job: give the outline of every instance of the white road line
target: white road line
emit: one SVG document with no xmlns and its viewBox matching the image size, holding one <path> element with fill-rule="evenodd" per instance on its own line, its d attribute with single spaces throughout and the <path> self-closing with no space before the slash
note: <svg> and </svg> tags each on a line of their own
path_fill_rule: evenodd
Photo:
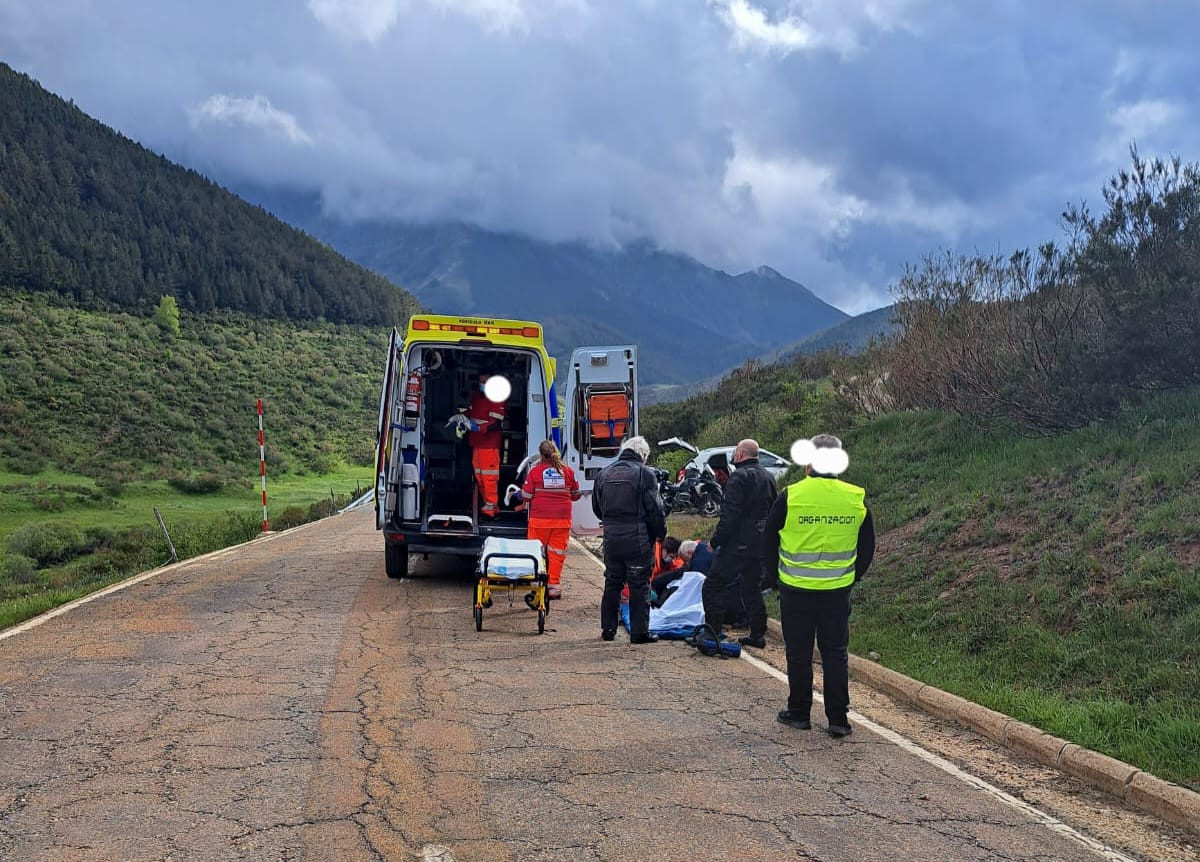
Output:
<svg viewBox="0 0 1200 862">
<path fill-rule="evenodd" d="M 1029 815 L 1051 830 L 1082 845 L 1100 856 L 1113 862 L 1136 862 L 1132 858 L 1112 849 L 1024 801 L 963 770 L 944 758 L 923 748 L 892 730 L 876 723 L 851 709 L 848 716 L 858 725 L 863 727 L 952 776 Z M 741 658 L 771 676 L 787 684 L 787 674 L 773 666 L 743 651 Z M 822 694 L 813 690 L 814 703 L 823 703 Z"/>
<path fill-rule="evenodd" d="M 967 772 L 940 756 L 923 748 L 896 732 L 876 723 L 851 710 L 849 716 L 856 723 L 913 755 L 971 786 L 1028 815 L 1052 831 L 1087 848 L 1099 856 L 1112 862 L 1137 862 L 1131 857 L 1127 856 L 1080 832 L 1063 822 L 978 777 Z M 763 661 L 742 651 L 741 658 L 760 670 L 782 682 L 786 685 L 788 681 L 786 673 Z M 603 566 L 602 560 L 574 538 L 573 543 L 598 565 Z M 814 702 L 823 703 L 822 695 L 814 690 Z"/>
<path fill-rule="evenodd" d="M 578 538 L 572 537 L 571 541 L 578 549 L 582 551 L 594 561 L 601 569 L 603 572 L 604 566 L 603 561 L 585 546 L 580 542 Z"/>
<path fill-rule="evenodd" d="M 432 844 L 424 846 L 421 851 L 421 858 L 422 862 L 456 862 L 450 850 L 442 845 Z"/>
</svg>

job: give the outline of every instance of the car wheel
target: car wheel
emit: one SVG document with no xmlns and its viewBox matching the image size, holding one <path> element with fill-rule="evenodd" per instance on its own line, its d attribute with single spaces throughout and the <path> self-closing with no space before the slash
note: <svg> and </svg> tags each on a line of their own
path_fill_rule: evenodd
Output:
<svg viewBox="0 0 1200 862">
<path fill-rule="evenodd" d="M 385 542 L 385 568 L 387 576 L 392 579 L 399 579 L 408 576 L 408 549 L 406 544 L 395 542 Z"/>
</svg>

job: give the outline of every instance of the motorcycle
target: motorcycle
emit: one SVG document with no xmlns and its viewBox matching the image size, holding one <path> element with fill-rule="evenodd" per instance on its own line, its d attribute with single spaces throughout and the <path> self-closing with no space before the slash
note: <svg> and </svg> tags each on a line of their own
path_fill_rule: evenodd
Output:
<svg viewBox="0 0 1200 862">
<path fill-rule="evenodd" d="M 679 482 L 673 483 L 669 482 L 669 474 L 664 470 L 654 468 L 659 482 L 659 493 L 663 500 L 665 514 L 694 512 L 706 517 L 715 517 L 720 514 L 723 497 L 723 490 L 712 470 L 706 466 L 703 471 L 688 466 Z"/>
</svg>

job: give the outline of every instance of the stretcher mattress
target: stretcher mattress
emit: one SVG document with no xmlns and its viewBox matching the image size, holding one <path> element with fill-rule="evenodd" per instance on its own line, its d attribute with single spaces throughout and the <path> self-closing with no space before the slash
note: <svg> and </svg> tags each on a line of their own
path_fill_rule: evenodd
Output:
<svg viewBox="0 0 1200 862">
<path fill-rule="evenodd" d="M 541 541 L 533 539 L 511 539 L 492 536 L 485 539 L 480 555 L 479 562 L 480 571 L 488 576 L 505 577 L 512 579 L 531 576 L 538 572 L 544 571 L 544 554 Z M 524 555 L 531 556 L 538 561 L 536 567 L 533 561 L 523 557 L 515 557 L 515 555 Z M 486 560 L 487 572 L 482 571 Z M 514 555 L 514 556 L 496 556 L 494 555 Z"/>
</svg>

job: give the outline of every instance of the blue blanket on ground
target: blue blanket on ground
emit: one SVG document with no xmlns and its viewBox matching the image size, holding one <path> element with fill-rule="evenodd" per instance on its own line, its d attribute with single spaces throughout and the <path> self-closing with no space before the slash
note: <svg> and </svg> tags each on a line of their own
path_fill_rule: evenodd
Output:
<svg viewBox="0 0 1200 862">
<path fill-rule="evenodd" d="M 650 633 L 655 635 L 662 639 L 677 639 L 681 640 L 691 636 L 696 626 L 686 626 L 656 627 L 652 624 L 650 628 Z M 626 630 L 630 631 L 630 613 L 628 604 L 622 604 L 620 614 L 622 623 Z"/>
</svg>

